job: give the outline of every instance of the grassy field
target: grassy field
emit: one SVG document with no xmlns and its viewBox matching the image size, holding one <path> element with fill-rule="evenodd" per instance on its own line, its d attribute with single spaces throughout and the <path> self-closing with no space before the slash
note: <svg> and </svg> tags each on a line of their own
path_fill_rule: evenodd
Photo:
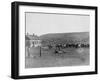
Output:
<svg viewBox="0 0 100 81">
<path fill-rule="evenodd" d="M 60 54 L 59 53 L 55 53 L 55 48 L 47 49 L 45 49 L 41 48 L 41 49 L 38 47 L 34 48 L 36 47 L 32 47 L 30 50 L 30 57 L 26 57 L 25 63 L 25 67 L 28 68 L 32 68 L 47 67 L 51 67 L 66 66 L 71 66 L 84 65 L 88 65 L 89 63 L 89 48 L 67 48 L 61 49 L 65 52 Z M 41 43 L 43 48 L 43 46 L 51 45 L 54 46 L 52 45 L 63 44 L 71 44 L 69 43 L 73 44 L 80 43 L 85 44 L 89 44 L 89 32 L 77 32 L 72 33 L 51 33 L 42 35 L 39 37 L 42 41 Z M 40 54 L 40 50 L 41 52 L 41 57 Z M 26 52 L 27 54 L 27 49 Z"/>
<path fill-rule="evenodd" d="M 66 66 L 71 66 L 84 65 L 88 65 L 89 63 L 89 48 L 81 48 L 83 49 L 77 48 L 78 49 L 74 48 L 67 48 L 62 50 L 66 51 L 66 53 L 59 54 L 55 54 L 54 51 L 54 49 L 49 50 L 47 49 L 48 50 L 41 49 L 41 57 L 40 54 L 40 49 L 39 47 L 35 48 L 34 47 L 30 49 L 30 51 L 31 57 L 26 57 L 25 60 L 25 68 L 34 68 L 47 67 L 51 67 Z"/>
</svg>

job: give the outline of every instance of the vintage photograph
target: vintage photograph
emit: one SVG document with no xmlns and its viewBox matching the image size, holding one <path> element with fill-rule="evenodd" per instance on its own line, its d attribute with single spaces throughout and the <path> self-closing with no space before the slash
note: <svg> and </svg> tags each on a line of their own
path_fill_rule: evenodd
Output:
<svg viewBox="0 0 100 81">
<path fill-rule="evenodd" d="M 89 34 L 90 30 L 89 31 L 90 23 L 90 16 L 85 14 L 70 14 L 52 13 L 34 12 L 25 12 L 25 68 L 34 68 L 51 67 L 55 67 L 72 66 L 76 66 L 89 65 L 90 63 L 90 44 L 89 40 L 90 38 Z"/>
<path fill-rule="evenodd" d="M 12 2 L 11 6 L 11 16 L 12 14 L 11 20 L 12 24 L 11 25 L 12 37 L 11 41 L 12 45 L 11 58 L 11 77 L 14 79 L 38 78 L 49 77 L 70 76 L 77 75 L 81 75 L 96 74 L 98 73 L 97 60 L 98 60 L 97 47 L 98 43 L 97 42 L 97 35 L 98 37 L 97 30 L 98 30 L 97 25 L 97 18 L 98 7 L 94 6 L 82 5 L 58 4 L 44 3 L 24 2 Z"/>
</svg>

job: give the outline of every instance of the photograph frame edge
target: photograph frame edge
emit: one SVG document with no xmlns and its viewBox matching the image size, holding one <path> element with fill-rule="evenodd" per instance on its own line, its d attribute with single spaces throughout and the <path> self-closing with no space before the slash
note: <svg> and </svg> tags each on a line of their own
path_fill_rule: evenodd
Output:
<svg viewBox="0 0 100 81">
<path fill-rule="evenodd" d="M 11 4 L 11 78 L 16 79 L 18 78 L 19 70 L 18 66 L 19 68 L 19 48 L 18 50 L 19 44 L 19 16 L 18 15 L 19 11 L 17 3 L 13 2 Z"/>
</svg>

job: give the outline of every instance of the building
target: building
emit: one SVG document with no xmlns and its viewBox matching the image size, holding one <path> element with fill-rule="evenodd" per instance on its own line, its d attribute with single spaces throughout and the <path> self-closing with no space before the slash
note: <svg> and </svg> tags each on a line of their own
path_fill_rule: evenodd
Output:
<svg viewBox="0 0 100 81">
<path fill-rule="evenodd" d="M 41 46 L 41 41 L 39 37 L 35 35 L 27 35 L 26 38 L 26 42 L 29 37 L 29 40 L 28 40 L 30 43 L 30 47 L 37 47 Z"/>
</svg>

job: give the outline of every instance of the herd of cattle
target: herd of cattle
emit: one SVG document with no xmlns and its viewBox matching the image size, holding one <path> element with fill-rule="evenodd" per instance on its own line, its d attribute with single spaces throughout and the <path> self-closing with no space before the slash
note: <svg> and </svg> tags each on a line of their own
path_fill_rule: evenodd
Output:
<svg viewBox="0 0 100 81">
<path fill-rule="evenodd" d="M 87 43 L 83 44 L 85 43 L 73 43 L 59 44 L 52 44 L 48 43 L 50 44 L 43 46 L 45 45 L 40 44 L 42 45 L 38 47 L 42 47 L 40 48 L 44 50 L 49 50 L 54 49 L 55 54 L 56 53 L 60 53 L 59 52 L 63 53 L 62 50 L 68 48 L 77 48 L 75 49 L 80 48 L 89 48 L 91 46 Z M 26 41 L 26 45 L 28 48 L 29 49 L 33 47 L 34 47 L 35 46 L 31 45 L 29 41 Z M 32 46 L 32 47 L 31 47 L 31 46 Z"/>
<path fill-rule="evenodd" d="M 80 44 L 56 44 L 55 46 L 53 45 L 47 45 L 49 49 L 54 48 L 52 47 L 61 48 L 89 48 L 89 44 L 84 44 L 78 43 Z"/>
<path fill-rule="evenodd" d="M 54 53 L 55 52 L 56 53 L 60 53 L 61 51 L 61 53 L 65 52 L 61 50 L 63 49 L 70 48 L 89 48 L 89 44 L 80 44 L 82 43 L 78 44 L 79 43 L 75 44 L 60 44 L 52 45 L 48 45 L 45 47 L 41 47 L 44 49 L 55 49 Z"/>
</svg>

